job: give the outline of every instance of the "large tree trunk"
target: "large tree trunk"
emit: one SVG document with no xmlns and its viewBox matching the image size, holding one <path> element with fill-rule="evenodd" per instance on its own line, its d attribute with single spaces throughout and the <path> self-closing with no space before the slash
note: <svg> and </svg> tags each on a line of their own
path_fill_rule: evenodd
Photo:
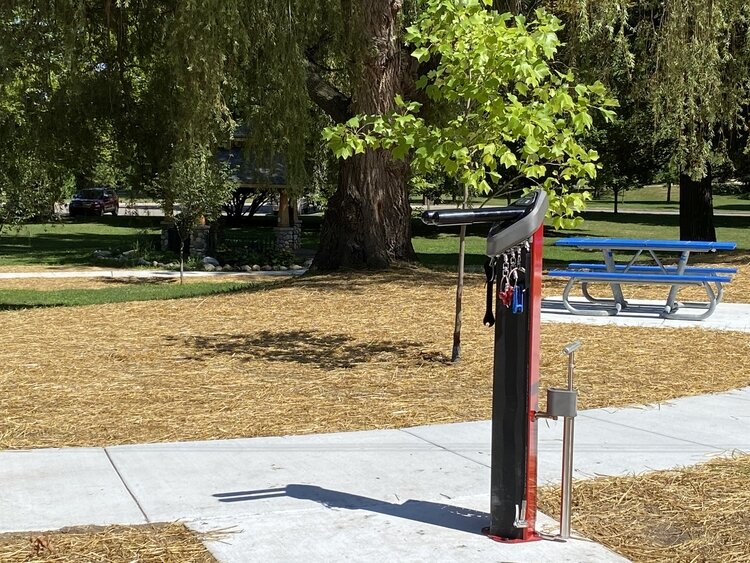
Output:
<svg viewBox="0 0 750 563">
<path fill-rule="evenodd" d="M 705 177 L 697 181 L 693 180 L 686 174 L 681 174 L 679 178 L 679 189 L 680 199 L 679 208 L 680 240 L 689 240 L 716 241 L 716 233 L 713 219 L 712 180 L 710 164 Z"/>
<path fill-rule="evenodd" d="M 321 229 L 320 247 L 312 266 L 312 270 L 361 269 L 385 269 L 395 260 L 411 260 L 416 257 L 411 243 L 411 213 L 407 189 L 408 165 L 394 160 L 387 151 L 369 151 L 341 162 L 337 191 L 329 201 Z M 352 114 L 379 114 L 393 109 L 395 95 L 402 90 L 402 74 L 401 47 L 399 33 L 399 15 L 402 0 L 361 0 L 359 12 L 361 35 L 366 43 L 355 55 L 355 71 L 353 77 Z"/>
</svg>

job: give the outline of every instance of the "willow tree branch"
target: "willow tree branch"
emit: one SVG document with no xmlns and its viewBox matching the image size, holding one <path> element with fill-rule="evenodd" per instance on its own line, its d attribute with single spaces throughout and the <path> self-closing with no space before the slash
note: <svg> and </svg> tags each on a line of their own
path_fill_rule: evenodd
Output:
<svg viewBox="0 0 750 563">
<path fill-rule="evenodd" d="M 321 67 L 311 60 L 305 59 L 305 65 L 307 72 L 306 86 L 311 99 L 317 105 L 337 123 L 343 123 L 353 116 L 350 111 L 351 98 L 342 93 L 321 76 Z"/>
</svg>

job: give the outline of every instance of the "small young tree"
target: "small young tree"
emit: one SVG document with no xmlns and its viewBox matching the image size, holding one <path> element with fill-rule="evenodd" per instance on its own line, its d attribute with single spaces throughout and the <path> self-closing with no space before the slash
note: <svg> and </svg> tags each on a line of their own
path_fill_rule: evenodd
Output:
<svg viewBox="0 0 750 563">
<path fill-rule="evenodd" d="M 73 178 L 63 170 L 36 157 L 19 151 L 18 153 L 7 154 L 0 158 L 0 232 L 5 227 L 17 227 L 30 220 L 48 220 L 55 214 L 55 204 L 61 201 L 73 188 Z"/>
<path fill-rule="evenodd" d="M 163 205 L 171 205 L 171 202 L 179 202 L 181 211 L 173 217 L 180 243 L 179 259 L 180 267 L 180 283 L 183 284 L 185 242 L 189 240 L 191 233 L 201 220 L 212 221 L 220 216 L 224 204 L 236 186 L 225 166 L 219 164 L 214 158 L 211 152 L 201 147 L 194 147 L 183 157 L 174 162 L 160 183 Z"/>
<path fill-rule="evenodd" d="M 535 21 L 491 10 L 492 0 L 423 0 L 421 13 L 413 26 L 407 28 L 406 39 L 415 46 L 412 55 L 419 63 L 432 62 L 432 69 L 416 82 L 430 102 L 429 118 L 421 116 L 422 103 L 395 98 L 396 110 L 384 115 L 358 116 L 324 131 L 324 137 L 336 155 L 344 159 L 370 148 L 390 150 L 397 159 L 409 157 L 413 170 L 423 173 L 437 171 L 455 178 L 466 188 L 489 194 L 541 185 L 550 195 L 550 214 L 554 228 L 576 226 L 582 219 L 577 216 L 589 194 L 581 190 L 596 174 L 597 153 L 582 146 L 577 139 L 593 125 L 592 110 L 598 111 L 606 120 L 612 120 L 617 101 L 607 98 L 605 87 L 599 81 L 589 85 L 576 83 L 572 71 L 556 69 L 553 60 L 560 43 L 556 32 L 563 27 L 558 19 L 538 9 Z M 460 358 L 461 295 L 463 282 L 462 258 L 460 254 L 453 360 Z"/>
</svg>

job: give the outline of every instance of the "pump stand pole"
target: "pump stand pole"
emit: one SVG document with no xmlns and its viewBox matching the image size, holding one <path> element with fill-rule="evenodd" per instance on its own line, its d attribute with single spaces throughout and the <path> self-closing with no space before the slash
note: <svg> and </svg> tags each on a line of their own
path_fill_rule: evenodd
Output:
<svg viewBox="0 0 750 563">
<path fill-rule="evenodd" d="M 574 430 L 574 417 L 564 417 L 563 434 L 563 452 L 562 467 L 560 537 L 567 540 L 570 536 L 571 522 L 571 505 L 573 462 Z M 579 340 L 567 346 L 564 351 L 568 356 L 568 390 L 573 392 L 573 378 L 575 350 L 582 344 Z"/>
</svg>

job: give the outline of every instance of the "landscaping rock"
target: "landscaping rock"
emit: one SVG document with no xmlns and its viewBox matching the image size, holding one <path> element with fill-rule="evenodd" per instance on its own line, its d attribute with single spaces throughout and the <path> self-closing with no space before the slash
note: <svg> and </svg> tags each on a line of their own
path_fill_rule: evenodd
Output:
<svg viewBox="0 0 750 563">
<path fill-rule="evenodd" d="M 223 266 L 222 270 L 225 271 L 233 271 L 234 269 L 233 265 L 227 264 Z"/>
<path fill-rule="evenodd" d="M 205 271 L 211 272 L 216 270 L 216 266 L 212 265 L 214 264 L 207 263 L 203 265 Z"/>
<path fill-rule="evenodd" d="M 220 264 L 218 260 L 212 257 L 207 256 L 202 259 L 202 262 L 204 265 L 208 264 L 212 265 L 216 267 L 220 266 Z"/>
<path fill-rule="evenodd" d="M 122 253 L 122 256 L 129 257 L 131 257 L 137 254 L 137 250 L 133 249 L 132 249 Z"/>
<path fill-rule="evenodd" d="M 281 265 L 282 266 L 278 266 L 277 270 L 280 271 L 288 271 L 286 270 L 290 269 L 285 266 Z"/>
<path fill-rule="evenodd" d="M 289 269 L 294 270 L 300 270 L 304 269 L 304 267 L 298 264 L 292 264 Z"/>
<path fill-rule="evenodd" d="M 159 266 L 159 262 L 158 261 L 155 261 L 151 262 L 151 264 L 153 267 L 157 267 Z"/>
<path fill-rule="evenodd" d="M 252 270 L 255 271 L 259 271 L 261 270 L 261 266 L 256 264 L 252 266 Z"/>
<path fill-rule="evenodd" d="M 92 254 L 96 257 L 103 258 L 107 258 L 112 256 L 112 252 L 111 252 L 107 250 L 95 250 Z"/>
<path fill-rule="evenodd" d="M 261 265 L 261 270 L 264 271 L 271 271 L 272 269 L 273 268 L 269 265 L 263 265 L 262 267 Z"/>
<path fill-rule="evenodd" d="M 251 266 L 247 265 L 243 265 L 241 268 L 242 271 L 249 272 L 253 271 L 253 269 Z"/>
<path fill-rule="evenodd" d="M 143 258 L 139 258 L 136 263 L 140 266 L 149 266 L 152 264 Z"/>
</svg>

